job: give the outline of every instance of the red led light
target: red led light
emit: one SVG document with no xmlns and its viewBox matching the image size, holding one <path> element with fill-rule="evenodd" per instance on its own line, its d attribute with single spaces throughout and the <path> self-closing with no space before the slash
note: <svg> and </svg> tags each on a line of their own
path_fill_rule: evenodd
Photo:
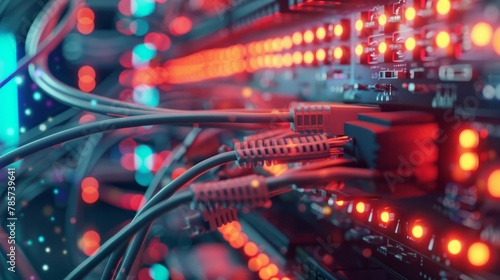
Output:
<svg viewBox="0 0 500 280">
<path fill-rule="evenodd" d="M 81 239 L 79 240 L 78 245 L 81 250 L 88 256 L 90 256 L 94 254 L 100 247 L 100 235 L 95 231 L 92 230 L 85 232 Z"/>
<path fill-rule="evenodd" d="M 191 31 L 192 27 L 192 23 L 191 19 L 185 16 L 179 16 L 171 21 L 169 27 L 170 32 L 174 35 L 177 36 L 183 35 Z"/>
<path fill-rule="evenodd" d="M 86 7 L 79 9 L 77 13 L 77 30 L 81 33 L 87 35 L 85 34 L 90 34 L 94 29 L 94 21 L 95 17 L 94 13 L 90 8 Z"/>
<path fill-rule="evenodd" d="M 170 48 L 171 43 L 170 39 L 167 35 L 160 33 L 152 32 L 147 34 L 146 35 L 144 41 L 146 43 L 148 43 L 154 46 L 155 46 L 156 50 L 160 51 L 164 51 Z"/>
</svg>

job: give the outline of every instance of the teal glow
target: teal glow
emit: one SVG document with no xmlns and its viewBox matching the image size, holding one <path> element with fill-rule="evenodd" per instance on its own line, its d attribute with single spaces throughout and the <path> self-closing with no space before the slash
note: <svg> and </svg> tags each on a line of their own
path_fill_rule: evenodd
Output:
<svg viewBox="0 0 500 280">
<path fill-rule="evenodd" d="M 131 12 L 133 16 L 138 17 L 144 17 L 149 15 L 153 13 L 155 9 L 155 0 L 131 0 Z"/>
<path fill-rule="evenodd" d="M 133 51 L 132 62 L 134 66 L 137 66 L 147 64 L 156 54 L 156 50 L 154 46 L 150 44 L 139 44 L 134 47 Z"/>
<path fill-rule="evenodd" d="M 16 76 L 14 79 L 14 80 L 17 85 L 21 85 L 23 82 L 23 77 L 19 76 Z"/>
<path fill-rule="evenodd" d="M 93 99 L 92 99 L 90 103 L 92 106 L 96 106 L 97 105 L 97 101 Z"/>
<path fill-rule="evenodd" d="M 155 264 L 151 266 L 149 273 L 151 278 L 152 278 L 155 280 L 165 280 L 169 279 L 170 274 L 168 269 L 164 266 L 160 264 Z"/>
<path fill-rule="evenodd" d="M 42 243 L 46 240 L 45 239 L 43 236 L 39 236 L 38 239 L 39 242 Z"/>
<path fill-rule="evenodd" d="M 148 172 L 136 172 L 135 175 L 135 179 L 138 184 L 142 186 L 146 187 L 149 185 L 153 178 L 153 174 L 151 172 L 147 171 Z"/>
<path fill-rule="evenodd" d="M 143 36 L 147 33 L 149 29 L 149 24 L 144 20 L 140 19 L 136 19 L 132 21 L 130 25 L 130 29 L 135 35 L 139 36 Z"/>
<path fill-rule="evenodd" d="M 40 101 L 42 98 L 42 96 L 40 92 L 34 92 L 33 97 L 34 100 L 36 101 Z"/>
<path fill-rule="evenodd" d="M 25 115 L 30 116 L 31 114 L 31 109 L 27 108 L 26 110 L 25 108 Z"/>
<path fill-rule="evenodd" d="M 0 95 L 2 99 L 0 106 L 1 117 L 0 126 L 0 147 L 5 147 L 5 149 L 0 151 L 1 155 L 16 148 L 19 141 L 19 122 L 18 99 L 18 90 L 15 78 L 0 89 Z M 5 79 L 10 74 L 16 70 L 17 66 L 17 53 L 15 37 L 12 34 L 0 33 L 0 45 L 2 50 L 0 53 L 0 80 Z M 19 161 L 11 166 L 17 166 L 21 163 Z"/>
<path fill-rule="evenodd" d="M 159 92 L 157 88 L 146 86 L 139 86 L 133 89 L 133 98 L 135 102 L 143 105 L 150 106 L 158 106 L 160 98 L 159 97 Z"/>
<path fill-rule="evenodd" d="M 27 242 L 26 242 L 28 246 L 31 246 L 33 244 L 31 240 L 27 240 Z"/>
<path fill-rule="evenodd" d="M 147 163 L 147 159 L 153 155 L 153 151 L 152 150 L 149 146 L 145 145 L 140 145 L 136 147 L 135 152 L 134 160 L 135 162 L 135 166 L 137 173 L 150 173 L 150 169 Z"/>
</svg>

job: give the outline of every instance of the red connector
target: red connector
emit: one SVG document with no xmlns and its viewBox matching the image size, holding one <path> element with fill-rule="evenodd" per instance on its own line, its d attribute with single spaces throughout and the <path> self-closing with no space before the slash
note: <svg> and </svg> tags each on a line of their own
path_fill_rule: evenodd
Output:
<svg viewBox="0 0 500 280">
<path fill-rule="evenodd" d="M 237 209 L 231 208 L 227 208 L 216 206 L 217 207 L 206 208 L 186 217 L 185 220 L 191 230 L 193 235 L 197 235 L 210 232 L 215 230 L 219 227 L 230 223 L 238 220 Z"/>
<path fill-rule="evenodd" d="M 293 162 L 306 160 L 325 159 L 331 157 L 330 146 L 327 136 L 323 135 L 309 135 L 307 136 L 292 137 L 284 138 L 248 141 L 235 143 L 235 148 L 238 158 L 237 163 L 241 166 L 245 166 L 250 163 L 255 164 L 267 164 L 279 162 Z"/>
<path fill-rule="evenodd" d="M 353 121 L 357 119 L 359 113 L 377 112 L 381 110 L 377 107 L 373 107 L 354 105 L 337 104 L 307 103 L 301 103 L 290 109 L 294 120 L 291 124 L 291 129 L 296 132 L 306 134 L 325 133 L 329 135 L 344 135 L 344 123 L 348 121 Z"/>
<path fill-rule="evenodd" d="M 264 176 L 251 175 L 249 176 L 241 177 L 220 181 L 192 184 L 191 187 L 195 197 L 194 202 L 196 208 L 206 209 L 211 207 L 242 208 L 251 208 L 263 206 L 269 201 L 269 194 L 266 181 Z"/>
</svg>

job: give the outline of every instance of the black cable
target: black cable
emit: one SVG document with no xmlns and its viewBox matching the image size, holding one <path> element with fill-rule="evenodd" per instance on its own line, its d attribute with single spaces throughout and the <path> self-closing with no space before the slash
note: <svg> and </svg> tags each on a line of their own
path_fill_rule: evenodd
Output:
<svg viewBox="0 0 500 280">
<path fill-rule="evenodd" d="M 83 125 L 62 131 L 22 146 L 0 157 L 0 170 L 8 165 L 34 153 L 57 144 L 96 133 L 123 128 L 151 125 L 168 124 L 176 123 L 181 124 L 206 123 L 269 123 L 290 122 L 291 120 L 289 113 L 266 114 L 260 113 L 209 113 L 198 112 L 194 113 L 161 115 L 151 115 L 130 117 L 106 120 Z"/>
<path fill-rule="evenodd" d="M 162 202 L 145 211 L 136 219 L 127 226 L 123 228 L 102 245 L 96 253 L 85 260 L 80 264 L 69 274 L 64 278 L 65 280 L 76 279 L 82 279 L 86 275 L 109 254 L 120 245 L 128 240 L 134 233 L 153 220 L 184 203 L 190 202 L 193 197 L 193 193 L 190 191 L 175 194 L 171 199 Z"/>
</svg>

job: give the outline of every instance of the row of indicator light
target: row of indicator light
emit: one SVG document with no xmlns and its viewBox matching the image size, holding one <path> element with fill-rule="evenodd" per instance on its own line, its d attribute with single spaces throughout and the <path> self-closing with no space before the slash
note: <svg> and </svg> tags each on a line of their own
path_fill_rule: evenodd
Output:
<svg viewBox="0 0 500 280">
<path fill-rule="evenodd" d="M 189 56 L 189 61 L 197 63 L 181 65 L 182 61 L 172 61 L 173 63 L 166 66 L 169 75 L 168 82 L 173 83 L 181 83 L 199 81 L 207 79 L 225 77 L 244 72 L 254 72 L 261 69 L 266 69 L 273 68 L 277 69 L 285 67 L 316 65 L 332 63 L 344 64 L 348 62 L 349 55 L 348 48 L 339 46 L 328 49 L 318 49 L 314 51 L 302 51 L 289 52 L 282 54 L 269 54 L 252 57 L 233 57 L 226 60 L 218 59 L 214 61 L 204 62 L 207 60 L 198 60 Z M 360 51 L 358 47 L 356 54 Z"/>
<path fill-rule="evenodd" d="M 226 77 L 246 71 L 251 72 L 264 68 L 276 68 L 289 67 L 293 65 L 311 65 L 315 63 L 319 64 L 333 62 L 341 64 L 349 62 L 350 48 L 339 46 L 328 49 L 320 49 L 313 51 L 277 53 L 282 51 L 291 49 L 293 45 L 299 45 L 304 42 L 308 43 L 313 42 L 315 37 L 323 38 L 323 32 L 317 32 L 323 28 L 318 28 L 315 35 L 313 31 L 309 30 L 303 33 L 297 31 L 291 36 L 248 43 L 246 46 L 240 45 L 234 45 L 224 48 L 213 49 L 199 52 L 194 54 L 167 62 L 166 66 L 170 76 L 167 82 L 176 83 L 192 82 L 215 78 Z M 485 46 L 491 41 L 496 52 L 500 54 L 500 27 L 493 35 L 492 26 L 482 22 L 472 26 L 471 39 L 476 46 Z M 354 49 L 354 54 L 360 56 L 366 53 L 376 53 L 383 54 L 391 48 L 386 42 L 381 42 L 374 46 L 365 46 L 358 44 Z M 452 44 L 452 35 L 446 31 L 434 32 L 432 44 L 441 49 L 447 49 Z M 407 37 L 403 44 L 405 50 L 412 51 L 417 47 L 418 43 L 414 37 Z"/>
<path fill-rule="evenodd" d="M 467 251 L 467 258 L 470 264 L 478 267 L 486 265 L 490 260 L 490 247 L 483 242 L 478 241 L 470 244 Z M 418 219 L 411 223 L 407 229 L 409 240 L 418 241 L 429 235 L 430 230 L 427 224 Z M 449 255 L 458 256 L 464 253 L 464 244 L 465 242 L 455 237 L 451 237 L 446 240 L 444 244 L 444 248 Z M 388 208 L 385 208 L 377 212 L 377 220 L 382 228 L 386 228 L 391 222 L 395 221 L 396 214 Z M 347 207 L 354 208 L 358 214 L 369 213 L 369 205 L 364 202 L 357 202 L 355 204 L 350 202 Z M 339 200 L 334 203 L 340 208 L 347 205 L 345 201 Z"/>
<path fill-rule="evenodd" d="M 358 19 L 355 23 L 355 29 L 360 32 L 365 28 L 374 28 L 376 23 L 380 27 L 384 27 L 389 21 L 390 23 L 390 19 L 385 13 L 381 13 L 383 14 L 376 15 L 369 21 L 365 22 L 361 19 Z M 438 15 L 448 15 L 451 9 L 451 4 L 450 0 L 438 0 L 435 4 L 435 10 Z M 404 15 L 404 19 L 408 22 L 413 22 L 417 16 L 419 14 L 415 8 L 410 6 L 405 8 L 402 16 Z M 431 16 L 431 13 L 422 12 L 420 15 L 424 15 Z M 401 18 L 397 15 L 396 19 L 398 20 Z"/>
<path fill-rule="evenodd" d="M 265 280 L 290 280 L 290 278 L 280 276 L 279 267 L 274 263 L 272 263 L 268 255 L 260 251 L 257 245 L 253 242 L 249 241 L 247 236 L 242 231 L 241 223 L 235 221 L 218 228 L 224 239 L 229 242 L 230 246 L 236 249 L 242 249 L 243 253 L 249 258 L 248 263 L 248 268 L 252 271 L 257 273 L 260 279 Z"/>
<path fill-rule="evenodd" d="M 500 27 L 494 33 L 492 26 L 483 22 L 479 22 L 472 27 L 470 34 L 471 41 L 475 46 L 482 47 L 487 46 L 491 41 L 495 52 L 500 55 Z M 357 56 L 369 53 L 376 54 L 383 54 L 392 49 L 399 51 L 401 47 L 389 45 L 387 42 L 383 41 L 373 45 L 373 43 L 368 46 L 364 46 L 360 44 L 355 47 L 354 52 Z M 434 32 L 428 34 L 432 34 L 432 38 L 427 38 L 431 41 L 429 43 L 439 49 L 447 49 L 453 42 L 453 34 L 443 30 L 443 31 Z M 419 43 L 414 37 L 406 37 L 402 44 L 404 46 L 403 50 L 410 51 L 415 50 Z"/>
</svg>

